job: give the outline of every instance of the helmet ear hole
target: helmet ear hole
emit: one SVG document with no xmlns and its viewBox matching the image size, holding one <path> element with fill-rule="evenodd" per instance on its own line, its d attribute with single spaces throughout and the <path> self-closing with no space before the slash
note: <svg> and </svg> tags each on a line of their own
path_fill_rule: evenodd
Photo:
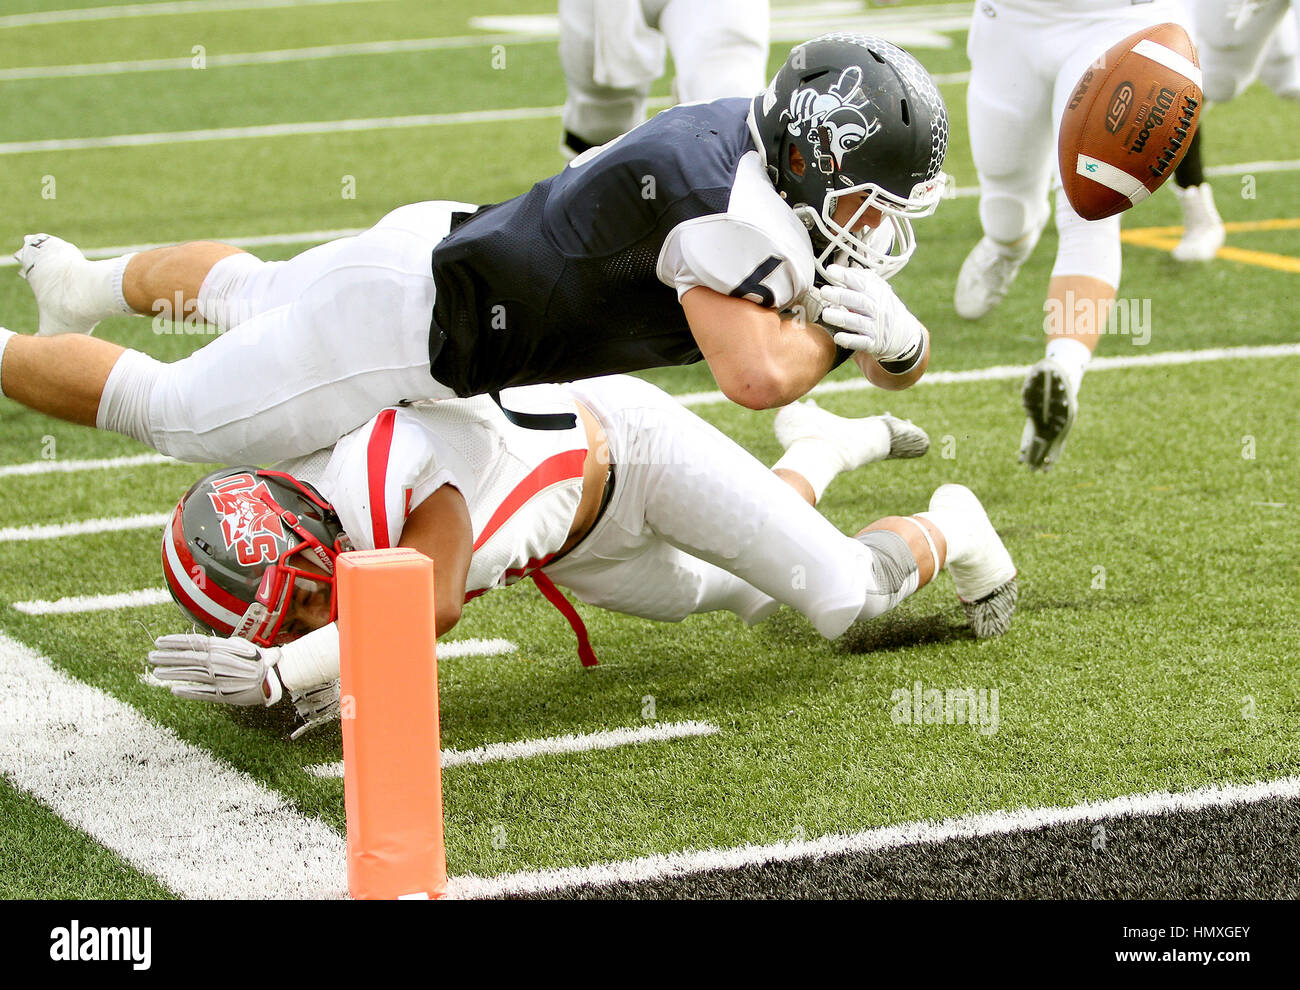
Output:
<svg viewBox="0 0 1300 990">
<path fill-rule="evenodd" d="M 788 154 L 788 165 L 789 169 L 794 175 L 802 177 L 806 169 L 806 163 L 804 157 L 797 147 L 793 143 L 789 145 Z"/>
</svg>

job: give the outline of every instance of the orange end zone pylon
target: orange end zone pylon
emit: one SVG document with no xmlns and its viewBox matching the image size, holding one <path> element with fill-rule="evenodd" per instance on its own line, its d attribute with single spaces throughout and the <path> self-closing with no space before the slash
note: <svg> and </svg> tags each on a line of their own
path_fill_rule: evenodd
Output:
<svg viewBox="0 0 1300 990">
<path fill-rule="evenodd" d="M 345 553 L 338 558 L 339 627 L 348 885 L 351 896 L 360 899 L 440 897 L 446 886 L 441 785 L 439 712 L 434 615 L 434 563 L 420 552 L 406 548 Z"/>
</svg>

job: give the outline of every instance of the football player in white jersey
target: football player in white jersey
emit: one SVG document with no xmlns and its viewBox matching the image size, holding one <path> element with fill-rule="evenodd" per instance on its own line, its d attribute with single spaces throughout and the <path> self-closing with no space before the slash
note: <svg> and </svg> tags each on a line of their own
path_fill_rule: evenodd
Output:
<svg viewBox="0 0 1300 990">
<path fill-rule="evenodd" d="M 0 332 L 0 392 L 45 414 L 124 433 L 173 456 L 198 462 L 259 463 L 321 449 L 398 401 L 498 393 L 500 389 L 705 360 L 725 395 L 750 409 L 785 406 L 850 357 L 874 381 L 905 388 L 922 375 L 928 360 L 928 334 L 883 280 L 904 265 L 916 247 L 911 220 L 933 213 L 942 196 L 947 113 L 934 82 L 913 57 L 879 38 L 828 34 L 798 47 L 767 89 L 754 97 L 670 108 L 611 143 L 586 153 L 520 197 L 487 207 L 436 201 L 399 208 L 366 233 L 316 247 L 286 262 L 265 262 L 228 245 L 201 242 L 90 263 L 69 243 L 43 235 L 29 235 L 17 258 L 39 301 L 42 338 Z M 196 311 L 226 333 L 172 365 L 82 334 L 114 312 L 154 313 L 159 299 L 181 315 Z"/>
<path fill-rule="evenodd" d="M 962 485 L 941 485 L 924 513 L 879 519 L 853 538 L 842 534 L 812 507 L 836 473 L 874 460 L 923 454 L 929 441 L 916 426 L 887 416 L 847 421 L 807 403 L 780 412 L 776 432 L 788 450 L 772 470 L 662 391 L 639 379 L 615 376 L 557 386 L 532 386 L 507 393 L 508 404 L 532 415 L 569 415 L 577 425 L 553 432 L 519 428 L 486 396 L 389 409 L 327 450 L 264 470 L 244 466 L 218 471 L 195 484 L 180 501 L 162 538 L 167 585 L 184 611 L 217 635 L 181 634 L 159 637 L 150 662 L 178 695 L 235 704 L 273 704 L 287 688 L 310 719 L 335 698 L 339 648 L 331 577 L 339 550 L 408 546 L 436 561 L 436 628 L 441 636 L 457 623 L 465 600 L 529 576 L 572 621 L 584 663 L 596 662 L 580 621 L 556 584 L 595 606 L 660 621 L 678 621 L 694 613 L 726 609 L 755 624 L 784 603 L 798 610 L 828 639 L 889 610 L 947 567 L 977 637 L 1000 635 L 1009 624 L 1016 600 L 1016 568 L 977 498 Z"/>
<path fill-rule="evenodd" d="M 650 84 L 664 74 L 665 48 L 672 53 L 675 72 L 673 88 L 677 103 L 705 102 L 725 97 L 751 96 L 766 85 L 770 26 L 770 4 L 762 0 L 559 0 L 559 52 L 568 90 L 561 123 L 564 129 L 562 151 L 571 156 L 603 144 L 644 121 Z"/>
<path fill-rule="evenodd" d="M 1203 90 L 1207 103 L 1228 102 L 1242 93 L 1257 77 L 1282 98 L 1300 102 L 1300 9 L 1290 0 L 1188 0 L 1193 31 L 1203 75 Z M 1226 240 L 1226 232 L 1214 201 L 1212 187 L 1205 181 L 1201 151 L 1204 126 L 1202 122 L 1175 173 L 1176 190 L 1184 216 L 1184 234 L 1171 254 L 1178 261 L 1208 261 L 1213 259 Z"/>
<path fill-rule="evenodd" d="M 972 68 L 967 100 L 972 152 L 980 183 L 980 219 L 984 235 L 964 261 L 956 282 L 955 308 L 963 318 L 978 319 L 996 308 L 1038 241 L 1049 217 L 1048 187 L 1056 190 L 1055 215 L 1059 244 L 1045 303 L 1047 339 L 1045 357 L 1033 366 L 1023 386 L 1022 399 L 1027 416 L 1018 459 L 1032 470 L 1046 469 L 1056 462 L 1076 417 L 1080 383 L 1113 305 L 1121 274 L 1120 217 L 1091 222 L 1079 218 L 1062 191 L 1056 152 L 1059 126 L 1070 92 L 1091 63 L 1124 37 L 1146 26 L 1181 18 L 1176 0 L 977 0 L 967 46 Z"/>
</svg>

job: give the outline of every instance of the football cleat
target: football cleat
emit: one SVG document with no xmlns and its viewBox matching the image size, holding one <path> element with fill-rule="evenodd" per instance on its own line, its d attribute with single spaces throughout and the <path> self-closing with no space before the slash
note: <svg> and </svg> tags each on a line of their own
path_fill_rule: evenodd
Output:
<svg viewBox="0 0 1300 990">
<path fill-rule="evenodd" d="M 886 459 L 905 459 L 923 456 L 929 450 L 930 440 L 927 433 L 909 420 L 897 418 L 886 412 L 882 417 L 890 433 L 890 449 Z"/>
<path fill-rule="evenodd" d="M 991 523 L 983 506 L 973 492 L 964 486 L 950 483 L 935 489 L 929 504 L 929 510 L 964 519 L 970 527 L 965 543 L 967 547 L 960 558 L 950 557 L 946 562 L 967 619 L 979 639 L 1001 635 L 1007 631 L 1018 600 L 1017 572 L 1014 562 Z"/>
<path fill-rule="evenodd" d="M 1077 412 L 1077 391 L 1065 369 L 1054 358 L 1043 358 L 1030 369 L 1022 390 L 1022 402 L 1028 418 L 1022 436 L 1018 462 L 1027 464 L 1031 470 L 1048 470 L 1058 459 L 1066 438 L 1075 420 Z"/>
<path fill-rule="evenodd" d="M 23 245 L 14 256 L 19 265 L 19 273 L 30 285 L 37 301 L 39 316 L 37 337 L 71 333 L 92 334 L 100 318 L 90 314 L 81 297 L 79 277 L 84 273 L 79 269 L 89 264 L 80 250 L 74 245 L 60 238 L 45 234 L 25 235 Z"/>
<path fill-rule="evenodd" d="M 1042 231 L 1041 225 L 1013 246 L 1001 245 L 987 237 L 982 238 L 966 257 L 959 272 L 954 295 L 954 309 L 963 318 L 972 320 L 981 318 L 1001 303 L 1024 262 L 1032 252 Z"/>
<path fill-rule="evenodd" d="M 1226 238 L 1225 228 L 1214 202 L 1212 187 L 1207 182 L 1200 185 L 1174 189 L 1182 207 L 1184 218 L 1184 233 L 1179 243 L 1172 251 L 1173 259 L 1184 262 L 1211 261 L 1223 246 Z"/>
<path fill-rule="evenodd" d="M 887 413 L 881 416 L 858 418 L 841 417 L 821 408 L 812 398 L 785 406 L 779 410 L 774 423 L 776 436 L 785 450 L 800 439 L 819 439 L 829 444 L 843 460 L 844 469 L 850 470 L 876 460 L 919 457 L 929 449 L 929 438 L 924 430 L 907 420 L 899 419 Z M 875 442 L 864 436 L 866 423 L 880 423 L 887 430 L 889 446 L 887 452 L 877 453 L 881 448 Z"/>
</svg>

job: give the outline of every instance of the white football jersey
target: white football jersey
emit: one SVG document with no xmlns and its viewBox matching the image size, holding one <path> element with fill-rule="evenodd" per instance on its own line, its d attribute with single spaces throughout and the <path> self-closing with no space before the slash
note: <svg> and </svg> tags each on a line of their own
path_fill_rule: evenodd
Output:
<svg viewBox="0 0 1300 990">
<path fill-rule="evenodd" d="M 408 515 L 437 489 L 449 483 L 464 496 L 472 523 L 474 547 L 466 588 L 468 597 L 515 582 L 550 559 L 567 540 L 582 494 L 583 468 L 589 445 L 573 399 L 559 386 L 539 385 L 503 391 L 502 402 L 510 409 L 528 413 L 573 413 L 576 426 L 565 430 L 528 429 L 512 425 L 488 396 L 423 403 L 384 410 L 368 423 L 339 440 L 332 448 L 276 466 L 314 486 L 333 506 L 357 550 L 397 546 Z"/>
</svg>

